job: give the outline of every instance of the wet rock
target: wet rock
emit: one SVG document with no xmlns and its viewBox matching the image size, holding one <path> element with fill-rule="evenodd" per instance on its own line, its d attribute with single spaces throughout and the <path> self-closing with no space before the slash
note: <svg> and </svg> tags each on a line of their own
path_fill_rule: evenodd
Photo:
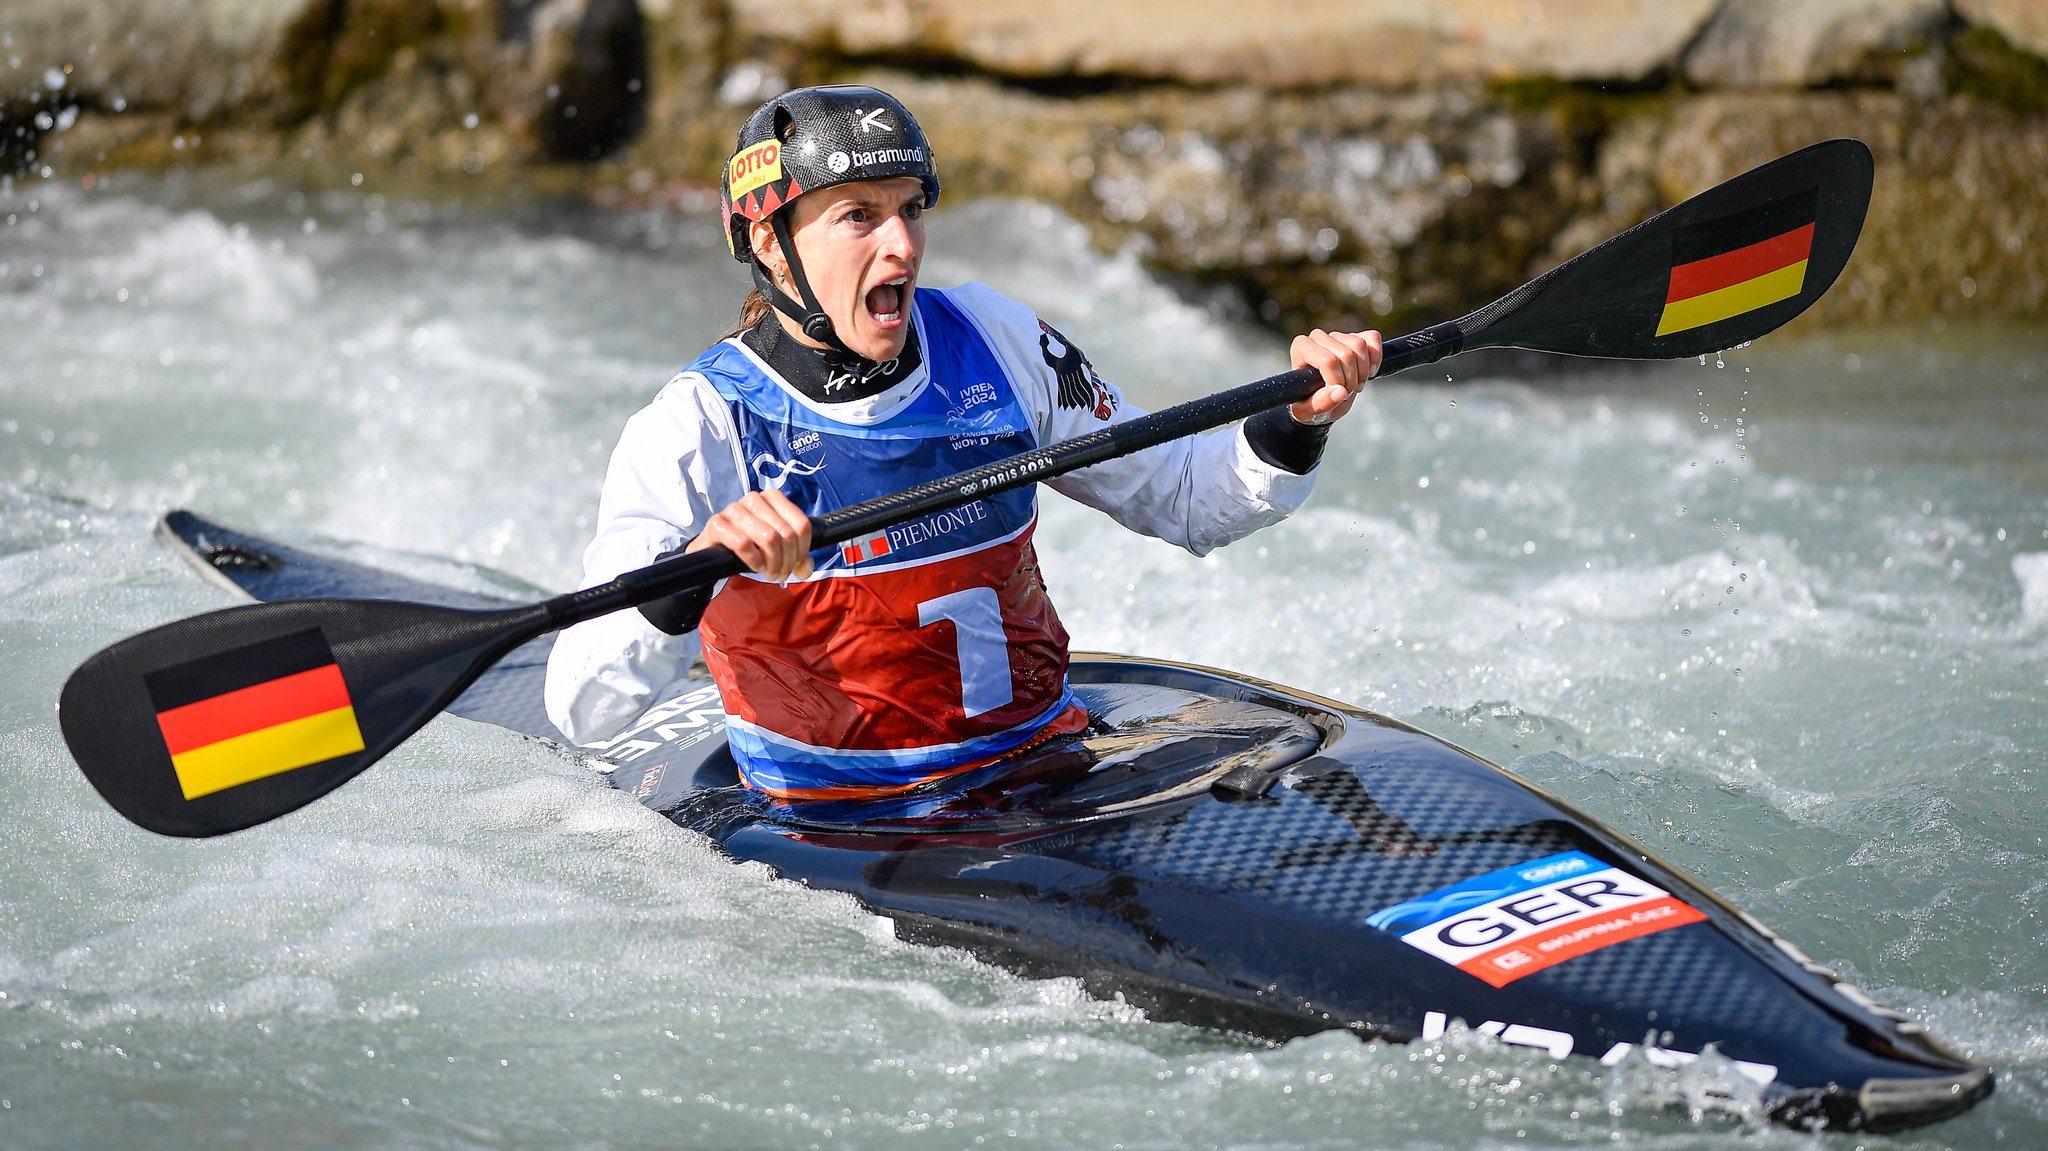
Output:
<svg viewBox="0 0 2048 1151">
<path fill-rule="evenodd" d="M 1956 13 L 1970 23 L 1987 27 L 1996 32 L 2011 44 L 2037 57 L 2048 58 L 2048 5 L 2036 0 L 1952 0 Z"/>
<path fill-rule="evenodd" d="M 1557 231 L 1542 266 L 1528 269 L 1531 275 L 1581 253 L 1641 221 L 1667 206 L 1658 193 L 1655 179 L 1660 145 L 1667 128 L 1663 117 L 1644 115 L 1625 119 L 1608 130 L 1601 141 L 1590 181 L 1592 187 L 1580 211 Z"/>
<path fill-rule="evenodd" d="M 279 67 L 288 78 L 287 97 L 277 116 L 279 154 L 273 163 L 296 169 L 317 180 L 333 179 L 335 173 L 460 173 L 462 159 L 473 150 L 459 142 L 468 125 L 486 125 L 483 135 L 506 138 L 516 120 L 491 104 L 492 78 L 508 70 L 499 70 L 499 22 L 489 0 L 312 0 L 293 28 Z"/>
<path fill-rule="evenodd" d="M 289 30 L 308 0 L 76 0 L 62 4 L 43 0 L 0 0 L 0 63 L 20 62 L 6 69 L 7 76 L 41 78 L 52 69 L 64 78 L 61 89 L 86 106 L 113 110 L 133 106 L 169 110 L 187 122 L 201 122 L 264 104 L 277 95 L 279 78 L 273 67 Z"/>
<path fill-rule="evenodd" d="M 589 161 L 626 146 L 646 125 L 651 52 L 637 0 L 254 0 L 248 2 L 84 0 L 61 20 L 40 0 L 0 0 L 0 29 L 26 57 L 69 66 L 64 98 L 87 109 L 69 146 L 116 164 L 159 166 L 212 160 L 353 172 L 381 166 L 472 177 L 507 160 Z M 191 155 L 192 139 L 212 140 L 210 153 Z"/>
<path fill-rule="evenodd" d="M 206 137 L 191 126 L 248 120 L 267 125 L 287 89 L 277 63 L 307 0 L 252 0 L 245 4 L 190 0 L 85 0 L 61 5 L 40 0 L 0 0 L 0 174 L 71 171 L 118 156 L 139 139 L 141 158 L 116 160 L 150 168 L 206 161 L 198 146 Z"/>
<path fill-rule="evenodd" d="M 920 112 L 945 170 L 949 203 L 989 193 L 1045 200 L 1087 222 L 1104 249 L 1133 248 L 1162 272 L 1244 298 L 1269 324 L 1402 327 L 1452 317 L 1715 181 L 1825 135 L 1862 135 L 1880 154 L 1878 202 L 1848 278 L 1818 309 L 1822 321 L 1890 321 L 1990 310 L 2026 317 L 2048 311 L 2038 173 L 2048 169 L 2048 67 L 2035 0 L 1821 0 L 1794 6 L 1748 0 L 1600 1 L 1567 6 L 1504 0 L 1302 0 L 1278 14 L 1225 0 L 1009 3 L 972 0 L 75 0 L 0 0 L 0 79 L 0 168 L 75 179 L 96 167 L 220 165 L 287 180 L 466 198 L 564 192 L 703 209 L 741 117 L 758 101 L 793 84 L 862 79 L 896 91 Z"/>
<path fill-rule="evenodd" d="M 1946 89 L 2032 115 L 2048 115 L 2048 60 L 2020 49 L 1993 27 L 1981 25 L 1964 29 L 1945 44 L 1942 56 L 1942 82 Z"/>
<path fill-rule="evenodd" d="M 638 133 L 646 122 L 649 53 L 646 27 L 636 0 L 499 0 L 501 39 L 513 48 L 505 54 L 520 65 L 504 72 L 515 80 L 501 86 L 511 120 L 533 137 L 545 158 L 566 161 L 593 161 L 620 149 Z"/>
<path fill-rule="evenodd" d="M 719 91 L 730 58 L 723 0 L 640 0 L 649 40 L 650 71 L 646 130 L 634 144 L 636 171 L 649 173 L 644 179 L 700 179 L 725 158 L 744 113 L 733 115 L 728 110 L 738 105 L 721 102 Z M 740 99 L 747 107 L 770 94 L 757 87 Z"/>
<path fill-rule="evenodd" d="M 1725 0 L 1685 59 L 1684 72 L 1693 83 L 1710 88 L 1805 88 L 1873 74 L 1889 74 L 1886 58 L 1930 42 L 1949 18 L 1945 0 L 1804 0 L 1796 5 L 1769 0 Z"/>
<path fill-rule="evenodd" d="M 275 66 L 285 77 L 286 101 L 277 118 L 287 124 L 333 111 L 362 88 L 381 85 L 404 85 L 418 73 L 423 49 L 429 53 L 431 63 L 440 65 L 442 54 L 459 48 L 464 25 L 477 23 L 475 6 L 458 3 L 408 3 L 403 0 L 308 0 L 288 32 Z"/>
<path fill-rule="evenodd" d="M 589 161 L 624 147 L 645 125 L 650 68 L 646 29 L 636 0 L 315 0 L 294 30 L 287 62 L 294 98 L 289 122 L 301 125 L 300 152 L 332 153 L 337 148 L 371 160 L 426 153 L 438 169 L 471 171 L 503 154 L 549 160 Z M 484 137 L 468 142 L 462 136 L 481 128 Z"/>
<path fill-rule="evenodd" d="M 895 92 L 918 111 L 951 187 L 994 189 L 1057 203 L 1092 226 L 1105 248 L 1136 245 L 1155 266 L 1197 282 L 1242 290 L 1258 314 L 1280 326 L 1450 318 L 1538 262 L 1567 208 L 1554 199 L 1559 143 L 1545 118 L 1503 112 L 1466 87 L 1390 96 L 1358 89 L 1305 94 L 1149 89 L 1076 99 L 1033 95 L 980 80 L 921 80 L 893 73 L 861 76 Z"/>
<path fill-rule="evenodd" d="M 1358 83 L 1385 88 L 1427 87 L 1458 80 L 1531 77 L 1635 81 L 1670 66 L 1716 8 L 1716 0 L 1670 0 L 1654 5 L 1621 0 L 1589 0 L 1564 7 L 1506 0 L 1299 0 L 1278 11 L 1233 0 L 1135 0 L 1107 4 L 1094 0 L 1044 0 L 1030 5 L 997 0 L 732 0 L 735 29 L 745 38 L 792 44 L 808 51 L 851 56 L 955 61 L 979 71 L 1018 78 L 1127 77 L 1200 85 L 1251 84 L 1280 90 Z"/>
</svg>

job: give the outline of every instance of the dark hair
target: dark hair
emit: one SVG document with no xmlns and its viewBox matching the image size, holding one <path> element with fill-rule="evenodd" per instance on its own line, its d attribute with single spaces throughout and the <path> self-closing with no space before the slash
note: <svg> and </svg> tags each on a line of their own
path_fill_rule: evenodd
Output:
<svg viewBox="0 0 2048 1151">
<path fill-rule="evenodd" d="M 743 300 L 737 325 L 723 337 L 728 339 L 740 335 L 758 325 L 771 312 L 772 308 L 765 295 L 757 288 L 751 288 Z"/>
</svg>

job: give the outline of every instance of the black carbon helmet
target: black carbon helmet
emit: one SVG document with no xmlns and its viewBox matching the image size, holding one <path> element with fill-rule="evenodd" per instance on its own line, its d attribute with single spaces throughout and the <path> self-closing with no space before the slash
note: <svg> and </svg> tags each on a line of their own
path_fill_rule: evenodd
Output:
<svg viewBox="0 0 2048 1151">
<path fill-rule="evenodd" d="M 804 193 L 850 182 L 906 176 L 918 179 L 924 188 L 923 208 L 932 208 L 940 196 L 940 183 L 929 143 L 911 112 L 895 97 L 869 86 L 841 85 L 795 89 L 769 100 L 751 114 L 738 134 L 735 151 L 721 174 L 721 204 L 730 250 L 739 262 L 754 263 L 747 228 L 752 221 L 773 220 L 788 203 Z"/>
</svg>

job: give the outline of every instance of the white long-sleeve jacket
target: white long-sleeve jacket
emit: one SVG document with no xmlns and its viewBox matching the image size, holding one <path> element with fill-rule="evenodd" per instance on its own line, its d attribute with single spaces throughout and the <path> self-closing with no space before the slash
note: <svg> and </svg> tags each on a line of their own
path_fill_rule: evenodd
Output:
<svg viewBox="0 0 2048 1151">
<path fill-rule="evenodd" d="M 651 562 L 695 537 L 710 516 L 758 487 L 778 486 L 772 462 L 762 471 L 745 457 L 728 403 L 701 373 L 687 369 L 673 377 L 650 404 L 630 418 L 613 453 L 601 494 L 595 536 L 584 554 L 583 587 L 593 586 Z M 1240 424 L 1224 432 L 1185 438 L 1049 480 L 1049 486 L 1141 533 L 1157 537 L 1200 555 L 1286 517 L 1306 499 L 1316 471 L 1298 475 L 1267 463 L 1253 451 Z M 545 702 L 551 720 L 576 743 L 607 739 L 672 691 L 698 652 L 696 636 L 668 636 L 635 611 L 622 611 L 569 628 L 557 639 L 547 672 Z M 1057 443 L 1142 414 L 1029 308 L 977 283 L 943 291 L 946 299 L 969 318 L 1009 376 L 1008 384 L 1029 412 L 1036 446 Z M 794 400 L 815 415 L 855 426 L 875 426 L 908 408 L 932 382 L 933 357 L 927 354 L 923 366 L 887 391 L 861 400 L 827 404 L 805 398 L 761 365 Z M 904 489 L 938 476 L 902 475 Z"/>
</svg>

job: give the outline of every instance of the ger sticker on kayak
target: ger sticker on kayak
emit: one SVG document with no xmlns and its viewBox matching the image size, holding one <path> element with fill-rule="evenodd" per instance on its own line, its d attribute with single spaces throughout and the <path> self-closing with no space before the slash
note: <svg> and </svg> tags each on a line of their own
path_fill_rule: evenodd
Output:
<svg viewBox="0 0 2048 1151">
<path fill-rule="evenodd" d="M 1573 850 L 1474 877 L 1372 914 L 1367 923 L 1398 935 L 1405 942 L 1497 987 L 1609 945 L 1706 919 L 1703 913 L 1642 879 Z"/>
</svg>

